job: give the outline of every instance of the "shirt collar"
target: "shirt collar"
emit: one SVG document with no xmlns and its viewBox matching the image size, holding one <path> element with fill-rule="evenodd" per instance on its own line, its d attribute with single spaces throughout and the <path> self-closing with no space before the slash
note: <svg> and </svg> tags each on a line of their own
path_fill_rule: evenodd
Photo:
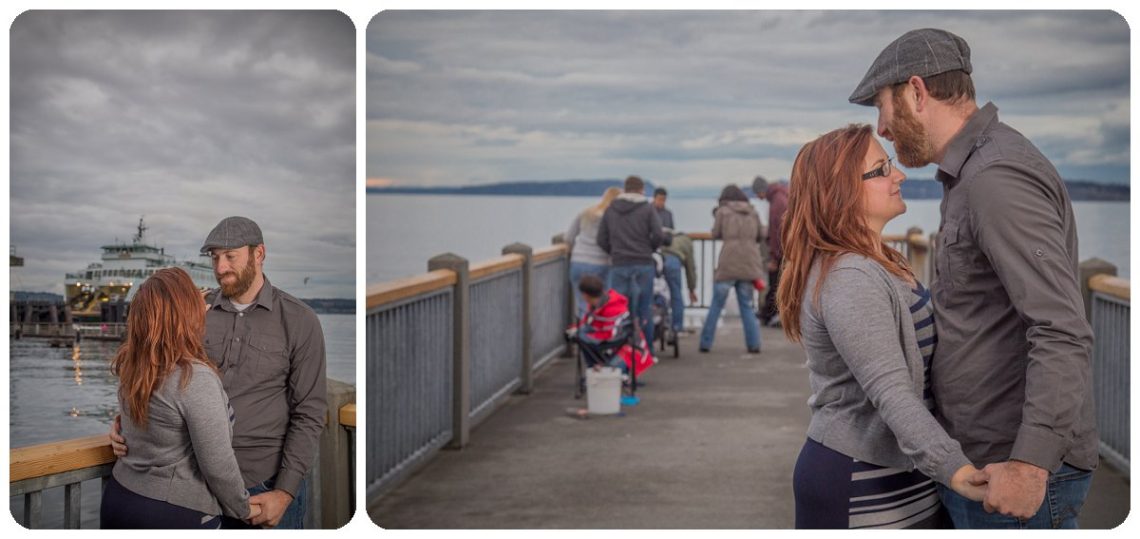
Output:
<svg viewBox="0 0 1140 539">
<path fill-rule="evenodd" d="M 946 177 L 957 178 L 962 168 L 974 150 L 988 142 L 988 138 L 984 134 L 992 123 L 997 121 L 997 107 L 991 102 L 987 102 L 984 106 L 971 115 L 964 126 L 949 143 L 944 157 L 939 165 L 939 179 Z"/>
<path fill-rule="evenodd" d="M 273 311 L 273 291 L 268 277 L 262 273 L 263 280 L 263 284 L 261 289 L 251 305 L 247 309 L 247 311 L 259 305 L 270 311 Z M 215 294 L 211 309 L 219 308 L 229 311 L 237 311 L 230 298 L 223 295 L 219 287 Z"/>
</svg>

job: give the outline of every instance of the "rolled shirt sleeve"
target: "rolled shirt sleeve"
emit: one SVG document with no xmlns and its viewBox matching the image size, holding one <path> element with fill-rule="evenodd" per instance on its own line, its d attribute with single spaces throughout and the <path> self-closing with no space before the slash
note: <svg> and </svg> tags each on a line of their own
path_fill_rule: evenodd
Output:
<svg viewBox="0 0 1140 539">
<path fill-rule="evenodd" d="M 1083 302 L 1076 276 L 1076 264 L 1066 248 L 1064 213 L 1057 210 L 1065 200 L 1056 200 L 1061 195 L 1026 167 L 1000 165 L 987 168 L 971 188 L 969 199 L 977 244 L 989 261 L 1016 311 L 1027 326 L 1026 335 L 1029 345 L 1025 377 L 1025 395 L 1021 423 L 1010 455 L 1011 459 L 1027 462 L 1051 471 L 1058 470 L 1072 443 L 1072 435 L 1090 386 L 1092 334 L 1083 313 Z"/>
</svg>

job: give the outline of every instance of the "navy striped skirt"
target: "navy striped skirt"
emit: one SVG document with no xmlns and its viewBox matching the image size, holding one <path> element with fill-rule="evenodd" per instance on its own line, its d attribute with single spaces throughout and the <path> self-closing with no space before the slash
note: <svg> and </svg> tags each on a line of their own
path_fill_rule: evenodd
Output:
<svg viewBox="0 0 1140 539">
<path fill-rule="evenodd" d="M 919 472 L 878 466 L 858 460 L 828 448 L 809 438 L 802 449 L 796 464 L 793 481 L 795 500 L 795 525 L 797 529 L 826 529 L 953 528 L 950 520 L 939 499 L 935 482 Z"/>
</svg>

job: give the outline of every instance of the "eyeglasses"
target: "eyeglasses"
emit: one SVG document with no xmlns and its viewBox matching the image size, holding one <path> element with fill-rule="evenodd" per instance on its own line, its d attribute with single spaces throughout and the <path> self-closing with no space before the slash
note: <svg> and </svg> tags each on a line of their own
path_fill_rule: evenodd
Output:
<svg viewBox="0 0 1140 539">
<path fill-rule="evenodd" d="M 874 170 L 867 172 L 862 175 L 862 180 L 867 180 L 881 176 L 885 177 L 892 173 L 892 163 L 893 157 L 889 157 L 880 167 Z"/>
</svg>

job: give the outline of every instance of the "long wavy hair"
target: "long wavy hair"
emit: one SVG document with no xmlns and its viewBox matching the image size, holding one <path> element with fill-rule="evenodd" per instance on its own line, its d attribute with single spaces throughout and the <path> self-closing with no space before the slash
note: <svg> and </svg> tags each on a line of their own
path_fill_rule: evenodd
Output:
<svg viewBox="0 0 1140 539">
<path fill-rule="evenodd" d="M 193 363 L 201 363 L 217 370 L 206 357 L 202 343 L 205 331 L 203 300 L 189 275 L 181 268 L 168 268 L 157 271 L 142 283 L 130 304 L 127 325 L 126 339 L 111 362 L 112 373 L 119 377 L 119 397 L 124 406 L 123 412 L 136 424 L 146 428 L 150 398 L 176 367 L 181 369 L 180 389 L 185 389 L 191 378 Z"/>
<path fill-rule="evenodd" d="M 801 335 L 801 313 L 808 277 L 813 266 L 818 261 L 821 271 L 812 294 L 812 303 L 818 306 L 819 294 L 827 274 L 839 256 L 848 253 L 862 255 L 882 265 L 888 272 L 908 280 L 913 280 L 913 275 L 903 255 L 883 242 L 880 234 L 869 226 L 866 217 L 861 176 L 865 157 L 872 141 L 872 127 L 865 124 L 852 124 L 823 135 L 803 146 L 795 160 L 790 180 L 787 208 L 782 224 L 783 266 L 777 290 L 777 304 L 785 334 L 792 342 L 799 342 Z"/>
<path fill-rule="evenodd" d="M 610 205 L 622 192 L 621 188 L 614 187 L 610 187 L 605 190 L 602 197 L 598 203 L 587 210 L 591 217 L 599 220 Z"/>
</svg>

